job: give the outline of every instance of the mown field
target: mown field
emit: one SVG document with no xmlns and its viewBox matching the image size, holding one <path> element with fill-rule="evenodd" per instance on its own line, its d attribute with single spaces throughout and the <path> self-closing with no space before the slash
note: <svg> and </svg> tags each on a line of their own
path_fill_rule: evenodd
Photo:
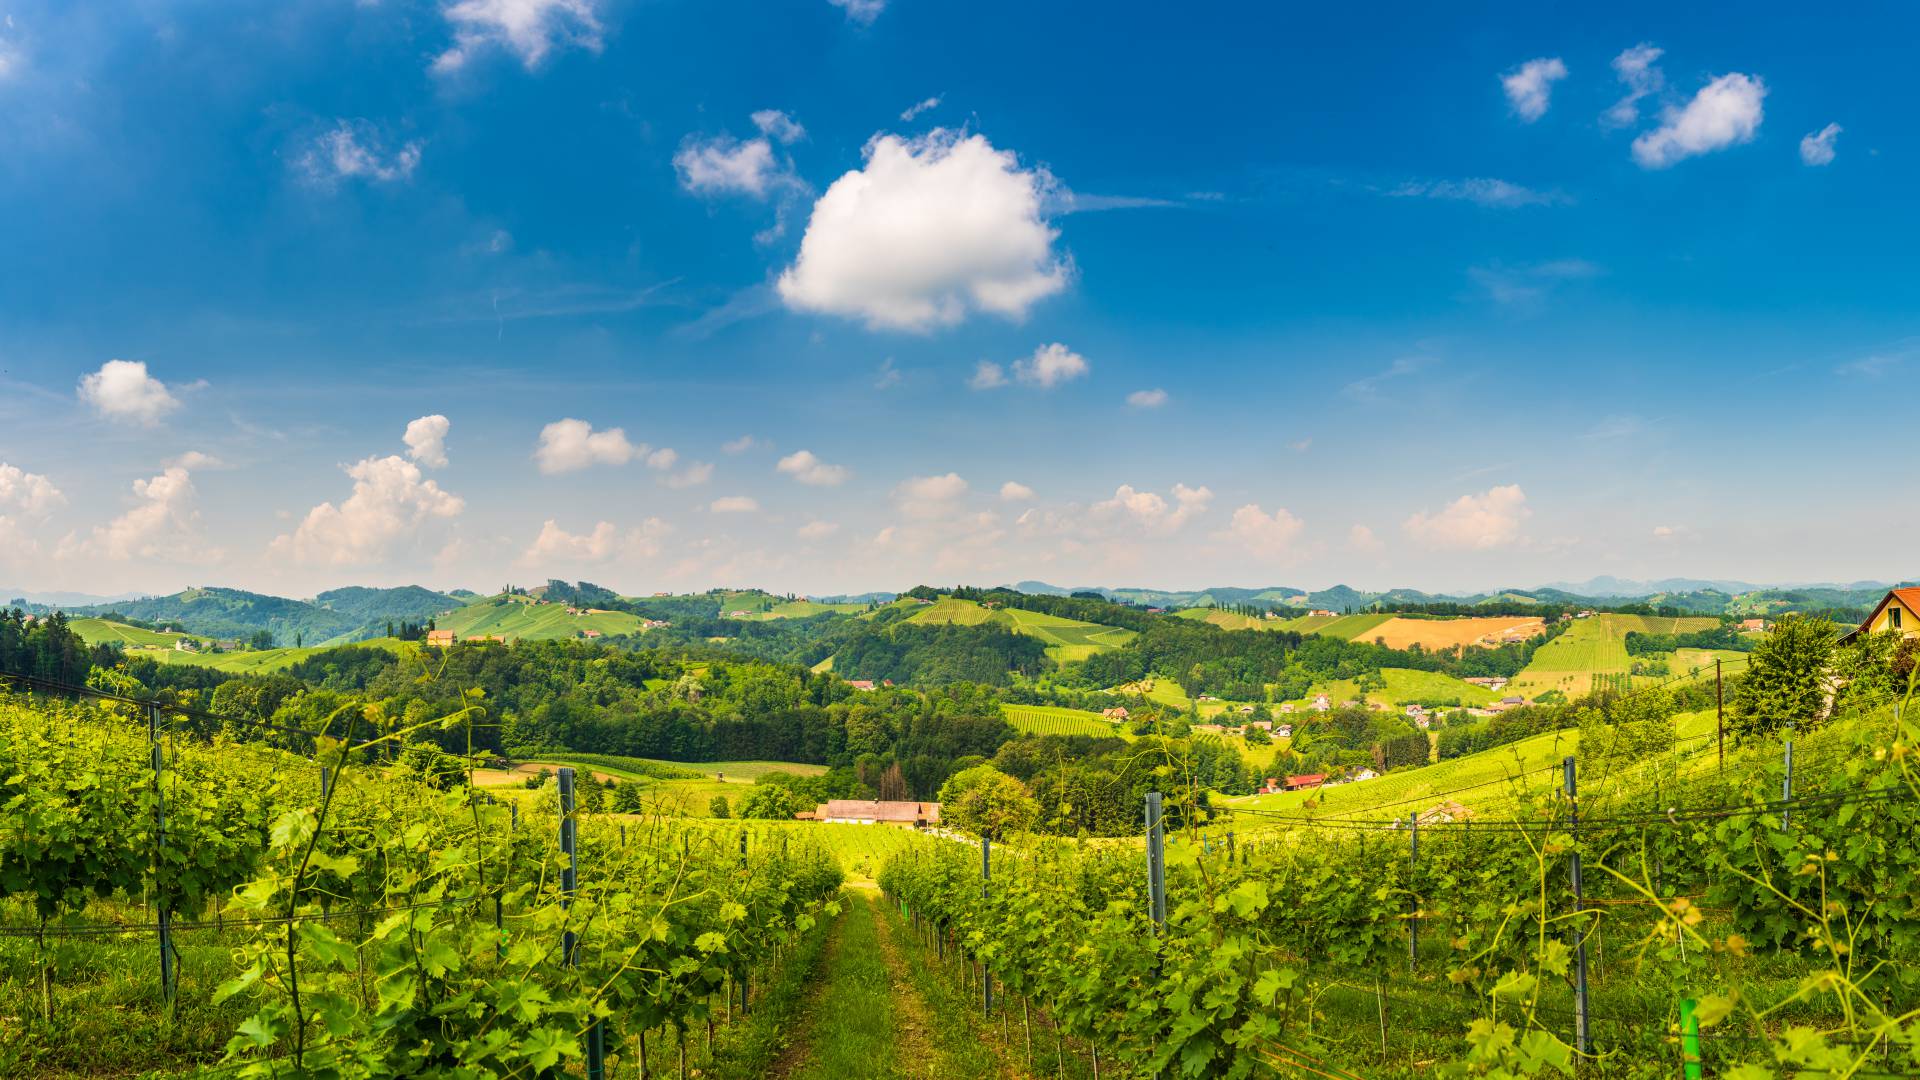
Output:
<svg viewBox="0 0 1920 1080">
<path fill-rule="evenodd" d="M 557 603 L 535 604 L 527 598 L 497 596 L 477 601 L 436 617 L 435 628 L 453 631 L 461 639 L 478 635 L 499 635 L 510 640 L 548 640 L 573 638 L 588 630 L 595 630 L 604 635 L 631 634 L 641 631 L 641 619 L 629 613 L 606 611 L 576 616 L 569 615 L 565 606 Z"/>
<path fill-rule="evenodd" d="M 122 623 L 99 618 L 77 618 L 69 621 L 69 627 L 90 645 L 115 642 L 131 647 L 172 648 L 176 641 L 192 635 L 176 632 L 170 633 L 148 630 Z"/>
<path fill-rule="evenodd" d="M 1698 631 L 1718 626 L 1718 620 L 1710 617 L 1663 618 L 1620 614 L 1601 614 L 1577 621 L 1565 632 L 1536 651 L 1531 662 L 1511 683 L 1511 692 L 1533 697 L 1549 690 L 1560 690 L 1572 697 L 1589 691 L 1593 675 L 1629 672 L 1632 658 L 1626 653 L 1625 636 L 1628 632 L 1667 634 Z"/>
<path fill-rule="evenodd" d="M 1417 644 L 1428 650 L 1445 650 L 1456 646 L 1497 645 L 1512 635 L 1527 639 L 1545 632 L 1545 622 L 1539 617 L 1499 616 L 1501 617 L 1425 618 L 1394 617 L 1367 631 L 1363 639 L 1369 642 L 1378 641 L 1390 648 L 1407 649 Z"/>
</svg>

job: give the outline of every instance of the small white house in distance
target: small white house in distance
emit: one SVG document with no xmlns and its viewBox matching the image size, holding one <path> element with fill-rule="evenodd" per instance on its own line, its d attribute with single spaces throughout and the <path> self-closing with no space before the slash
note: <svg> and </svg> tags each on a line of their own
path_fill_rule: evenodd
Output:
<svg viewBox="0 0 1920 1080">
<path fill-rule="evenodd" d="M 1291 738 L 1293 733 L 1293 729 L 1291 724 L 1279 724 L 1273 728 L 1273 734 L 1279 738 Z"/>
</svg>

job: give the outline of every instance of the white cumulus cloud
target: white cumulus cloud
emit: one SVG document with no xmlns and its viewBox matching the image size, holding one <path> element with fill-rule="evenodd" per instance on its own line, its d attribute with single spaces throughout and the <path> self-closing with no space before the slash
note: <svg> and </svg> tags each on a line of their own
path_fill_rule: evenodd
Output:
<svg viewBox="0 0 1920 1080">
<path fill-rule="evenodd" d="M 445 439 L 450 430 L 450 420 L 443 415 L 433 414 L 415 419 L 408 424 L 403 437 L 410 458 L 424 466 L 431 468 L 445 467 L 448 462 L 445 445 Z"/>
<path fill-rule="evenodd" d="M 759 507 L 757 500 L 747 496 L 727 496 L 713 500 L 709 507 L 711 513 L 749 513 L 757 511 Z"/>
<path fill-rule="evenodd" d="M 1484 493 L 1463 495 L 1437 513 L 1416 512 L 1405 521 L 1403 529 L 1414 540 L 1432 548 L 1459 550 L 1489 549 L 1511 545 L 1519 539 L 1522 522 L 1531 515 L 1524 492 L 1519 485 L 1495 486 Z"/>
<path fill-rule="evenodd" d="M 216 561 L 224 552 L 206 545 L 201 535 L 197 495 L 188 466 L 174 463 L 152 478 L 134 481 L 132 488 L 136 501 L 133 507 L 107 524 L 93 528 L 87 540 L 76 542 L 70 537 L 60 554 L 71 557 L 76 554 L 115 561 L 156 560 L 201 563 Z"/>
<path fill-rule="evenodd" d="M 1663 54 L 1663 50 L 1648 43 L 1642 43 L 1622 51 L 1610 62 L 1619 80 L 1627 89 L 1626 94 L 1603 114 L 1602 121 L 1607 126 L 1617 128 L 1630 126 L 1639 120 L 1638 104 L 1640 100 L 1664 88 L 1664 75 L 1655 64 Z"/>
<path fill-rule="evenodd" d="M 98 371 L 85 375 L 79 382 L 79 399 L 107 419 L 126 420 L 152 425 L 181 404 L 166 385 L 150 374 L 145 361 L 108 360 Z"/>
<path fill-rule="evenodd" d="M 426 478 L 417 464 L 397 455 L 368 457 L 344 469 L 353 482 L 351 494 L 338 504 L 328 501 L 313 507 L 293 532 L 276 537 L 269 550 L 300 563 L 342 566 L 367 565 L 384 559 L 398 542 L 417 537 L 422 527 L 432 521 L 455 518 L 464 510 L 464 501 Z"/>
<path fill-rule="evenodd" d="M 593 0 L 456 0 L 441 7 L 442 14 L 454 31 L 454 43 L 434 60 L 432 67 L 437 74 L 452 74 L 463 69 L 478 56 L 490 50 L 503 49 L 517 56 L 527 71 L 536 69 L 556 47 L 574 45 L 597 53 L 602 47 L 602 29 Z"/>
<path fill-rule="evenodd" d="M 1807 134 L 1800 140 L 1799 151 L 1802 162 L 1809 166 L 1822 166 L 1830 164 L 1836 157 L 1835 142 L 1844 129 L 1838 123 L 1829 123 L 1817 132 Z"/>
<path fill-rule="evenodd" d="M 1368 553 L 1378 552 L 1384 548 L 1384 544 L 1378 538 L 1371 528 L 1363 524 L 1355 524 L 1350 528 L 1348 536 L 1349 547 L 1356 551 Z"/>
<path fill-rule="evenodd" d="M 33 516 L 43 516 L 65 501 L 64 495 L 46 476 L 29 472 L 7 463 L 0 462 L 0 510 L 15 510 Z"/>
<path fill-rule="evenodd" d="M 736 455 L 754 448 L 758 443 L 754 436 L 747 434 L 722 444 L 722 451 L 730 455 Z"/>
<path fill-rule="evenodd" d="M 1256 556 L 1272 559 L 1284 558 L 1294 553 L 1294 544 L 1304 527 L 1300 519 L 1284 508 L 1277 508 L 1269 514 L 1256 504 L 1246 504 L 1236 509 L 1226 530 L 1218 534 L 1218 538 L 1235 542 Z"/>
<path fill-rule="evenodd" d="M 520 557 L 520 565 L 531 568 L 558 563 L 604 563 L 617 558 L 650 558 L 659 554 L 662 538 L 672 529 L 658 517 L 650 517 L 638 527 L 623 532 L 610 522 L 600 520 L 588 533 L 574 534 L 560 527 L 554 519 L 546 520 L 536 538 Z"/>
<path fill-rule="evenodd" d="M 1007 385 L 1008 379 L 1005 368 L 997 362 L 982 359 L 976 365 L 974 372 L 968 380 L 969 387 L 976 390 L 995 389 Z"/>
<path fill-rule="evenodd" d="M 716 467 L 711 463 L 695 462 L 679 472 L 673 474 L 666 479 L 667 487 L 674 489 L 682 489 L 704 485 L 711 480 Z"/>
<path fill-rule="evenodd" d="M 1024 484 L 1011 480 L 1004 483 L 1000 488 L 999 497 L 1004 501 L 1014 502 L 1021 501 L 1031 501 L 1035 496 L 1034 489 Z"/>
<path fill-rule="evenodd" d="M 1568 71 L 1560 57 L 1532 59 L 1500 77 L 1501 84 L 1512 109 L 1525 122 L 1532 123 L 1547 113 L 1553 84 L 1567 77 Z"/>
<path fill-rule="evenodd" d="M 778 472 L 791 476 L 800 483 L 811 486 L 839 486 L 852 474 L 846 466 L 825 463 L 809 450 L 802 449 L 780 459 L 776 467 Z"/>
<path fill-rule="evenodd" d="M 1093 504 L 1092 509 L 1094 515 L 1129 520 L 1153 532 L 1170 533 L 1179 530 L 1188 520 L 1206 511 L 1213 497 L 1211 490 L 1204 486 L 1190 487 L 1181 482 L 1173 486 L 1171 502 L 1155 492 L 1140 490 L 1126 484 L 1119 486 L 1112 498 Z"/>
<path fill-rule="evenodd" d="M 1129 406 L 1135 408 L 1157 408 L 1166 404 L 1169 399 L 1169 394 L 1163 389 L 1156 388 L 1134 391 L 1128 395 L 1126 401 Z"/>
<path fill-rule="evenodd" d="M 944 517 L 953 512 L 959 501 L 969 492 L 969 484 L 955 472 L 945 474 L 910 478 L 895 489 L 894 498 L 902 513 L 910 517 L 928 519 Z"/>
<path fill-rule="evenodd" d="M 739 194 L 761 199 L 780 189 L 799 184 L 789 164 L 779 158 L 767 138 L 740 140 L 722 133 L 716 136 L 687 136 L 672 160 L 684 189 L 695 194 Z"/>
<path fill-rule="evenodd" d="M 410 179 L 420 162 L 423 144 L 418 140 L 411 140 L 390 151 L 385 148 L 377 130 L 365 121 L 343 119 L 317 137 L 295 160 L 295 167 L 307 181 L 321 187 L 330 187 L 344 180 L 358 179 L 381 183 L 393 183 Z"/>
<path fill-rule="evenodd" d="M 959 322 L 972 310 L 1020 319 L 1034 303 L 1067 287 L 1071 264 L 1052 250 L 1057 233 L 1043 218 L 1043 202 L 1055 181 L 1042 169 L 1022 169 L 1012 153 L 995 149 L 985 137 L 937 129 L 917 139 L 881 134 L 867 144 L 865 166 L 839 177 L 815 203 L 796 262 L 778 278 L 778 292 L 789 308 L 861 319 L 873 328 L 922 331 Z"/>
<path fill-rule="evenodd" d="M 555 474 L 583 469 L 595 465 L 621 465 L 649 452 L 647 446 L 631 444 L 622 428 L 612 428 L 596 432 L 588 421 L 567 418 L 548 424 L 542 429 L 534 455 L 542 473 Z"/>
<path fill-rule="evenodd" d="M 888 0 L 829 0 L 830 4 L 843 10 L 848 21 L 864 26 L 871 25 L 885 9 Z"/>
<path fill-rule="evenodd" d="M 1684 159 L 1752 141 L 1764 117 L 1763 102 L 1768 90 L 1761 78 L 1732 72 L 1713 79 L 1683 107 L 1664 109 L 1661 126 L 1637 136 L 1632 145 L 1633 159 L 1645 169 L 1666 168 Z"/>
<path fill-rule="evenodd" d="M 1087 376 L 1091 366 L 1083 357 L 1058 342 L 1038 347 L 1032 356 L 1015 362 L 1013 369 L 1015 378 L 1024 383 L 1045 389 L 1049 389 L 1061 383 Z"/>
<path fill-rule="evenodd" d="M 752 113 L 750 118 L 761 133 L 783 144 L 790 144 L 804 138 L 806 134 L 804 127 L 784 111 L 772 109 L 763 109 Z"/>
</svg>

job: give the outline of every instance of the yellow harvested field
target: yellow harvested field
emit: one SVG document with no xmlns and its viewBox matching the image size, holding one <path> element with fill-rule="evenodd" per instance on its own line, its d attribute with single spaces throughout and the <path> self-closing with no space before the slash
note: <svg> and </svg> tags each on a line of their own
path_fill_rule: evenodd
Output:
<svg viewBox="0 0 1920 1080">
<path fill-rule="evenodd" d="M 1507 641 L 1522 641 L 1545 632 L 1545 622 L 1539 617 L 1502 616 L 1498 617 L 1471 617 L 1452 619 L 1425 619 L 1396 617 L 1361 635 L 1358 640 L 1370 643 L 1380 638 L 1388 648 L 1405 649 L 1417 643 L 1428 650 L 1474 645 L 1492 647 Z"/>
</svg>

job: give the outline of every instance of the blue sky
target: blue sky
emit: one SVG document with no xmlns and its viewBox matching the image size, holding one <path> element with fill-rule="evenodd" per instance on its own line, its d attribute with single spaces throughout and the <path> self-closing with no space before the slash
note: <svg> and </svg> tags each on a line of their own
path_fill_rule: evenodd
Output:
<svg viewBox="0 0 1920 1080">
<path fill-rule="evenodd" d="M 745 584 L 816 593 L 959 581 L 1473 588 L 1612 574 L 1806 580 L 1912 576 L 1911 423 L 1880 404 L 1914 378 L 1916 133 L 1905 72 L 1917 19 L 1908 9 L 1688 11 L 1638 4 L 1575 13 L 1528 5 L 1366 12 L 1129 5 L 934 4 L 909 0 L 621 3 L 609 0 L 0 5 L 0 585 L 113 592 L 224 583 L 299 595 L 345 583 L 487 587 L 564 575 L 637 591 Z"/>
</svg>

